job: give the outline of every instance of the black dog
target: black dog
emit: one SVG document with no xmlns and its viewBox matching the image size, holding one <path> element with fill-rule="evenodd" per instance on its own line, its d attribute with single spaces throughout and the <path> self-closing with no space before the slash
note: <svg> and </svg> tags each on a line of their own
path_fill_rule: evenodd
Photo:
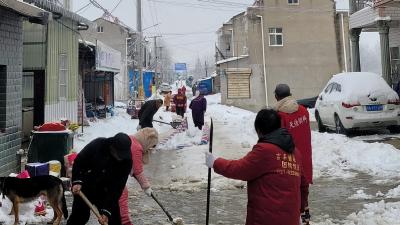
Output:
<svg viewBox="0 0 400 225">
<path fill-rule="evenodd" d="M 2 191 L 3 196 L 7 196 L 13 204 L 12 211 L 11 209 L 10 215 L 15 215 L 15 220 L 14 225 L 17 225 L 19 222 L 19 204 L 32 201 L 36 199 L 41 195 L 47 196 L 47 199 L 54 211 L 54 215 L 53 220 L 48 223 L 52 223 L 55 225 L 59 225 L 61 221 L 63 214 L 65 219 L 68 217 L 68 212 L 65 198 L 64 194 L 64 190 L 62 181 L 58 178 L 50 175 L 40 176 L 24 179 L 17 178 L 13 177 L 0 177 L 0 194 Z"/>
</svg>

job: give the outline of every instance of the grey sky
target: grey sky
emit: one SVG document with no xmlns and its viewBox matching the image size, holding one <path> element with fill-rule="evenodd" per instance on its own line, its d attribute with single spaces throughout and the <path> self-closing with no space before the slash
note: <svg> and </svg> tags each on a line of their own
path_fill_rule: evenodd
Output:
<svg viewBox="0 0 400 225">
<path fill-rule="evenodd" d="M 212 57 L 214 54 L 214 46 L 216 39 L 216 31 L 222 24 L 241 11 L 245 10 L 245 5 L 251 5 L 255 0 L 223 0 L 236 3 L 235 7 L 227 8 L 227 6 L 215 5 L 206 4 L 208 0 L 142 0 L 143 8 L 143 28 L 149 27 L 160 22 L 160 25 L 148 29 L 143 32 L 146 37 L 162 34 L 164 40 L 172 55 L 171 56 L 175 62 L 187 62 L 191 68 L 198 56 L 202 58 L 207 57 Z M 122 21 L 134 29 L 136 29 L 136 0 L 104 0 L 97 0 L 101 5 L 110 11 L 114 8 L 116 9 L 111 13 L 116 16 Z M 101 10 L 91 5 L 78 13 L 89 19 L 93 20 L 103 15 Z M 89 0 L 73 0 L 73 11 L 76 11 L 89 3 Z M 348 9 L 348 0 L 337 0 L 337 9 Z M 367 34 L 362 37 L 364 41 L 376 43 L 376 34 L 371 35 Z"/>
</svg>

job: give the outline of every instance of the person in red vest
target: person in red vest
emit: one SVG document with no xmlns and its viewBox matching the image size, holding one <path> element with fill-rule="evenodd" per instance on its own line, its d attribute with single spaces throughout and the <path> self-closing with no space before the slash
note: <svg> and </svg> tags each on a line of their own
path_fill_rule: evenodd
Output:
<svg viewBox="0 0 400 225">
<path fill-rule="evenodd" d="M 309 119 L 309 115 L 308 110 L 304 107 L 298 104 L 296 100 L 292 97 L 290 89 L 287 84 L 277 84 L 275 91 L 275 97 L 278 102 L 275 107 L 275 110 L 277 110 L 281 118 L 281 126 L 287 129 L 292 136 L 296 147 L 302 155 L 304 172 L 305 177 L 308 184 L 312 184 L 313 182 L 312 150 L 311 141 L 311 131 Z M 310 216 L 308 205 L 308 196 L 307 199 L 305 209 L 301 216 L 303 224 L 309 224 Z"/>
<path fill-rule="evenodd" d="M 178 91 L 178 95 L 177 93 L 173 98 L 173 101 L 176 107 L 176 111 L 177 115 L 180 115 L 183 119 L 185 111 L 186 110 L 187 98 L 181 89 L 179 87 Z"/>
<path fill-rule="evenodd" d="M 242 158 L 237 160 L 229 160 L 221 158 L 215 158 L 212 153 L 206 152 L 205 158 L 206 164 L 209 168 L 213 168 L 215 172 L 229 178 L 247 181 L 247 189 L 248 197 L 246 225 L 299 225 L 300 213 L 304 206 L 304 197 L 308 195 L 308 186 L 303 175 L 301 154 L 295 147 L 292 137 L 286 129 L 281 127 L 279 114 L 273 109 L 262 109 L 257 115 L 254 124 L 258 137 L 258 142 L 248 154 Z"/>
</svg>

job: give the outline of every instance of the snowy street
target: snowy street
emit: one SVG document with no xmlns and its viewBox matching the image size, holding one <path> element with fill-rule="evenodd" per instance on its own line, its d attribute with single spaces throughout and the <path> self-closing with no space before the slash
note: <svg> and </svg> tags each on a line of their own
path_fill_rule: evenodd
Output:
<svg viewBox="0 0 400 225">
<path fill-rule="evenodd" d="M 368 143 L 372 140 L 379 139 L 385 135 L 364 136 L 351 138 L 335 134 L 312 132 L 314 175 L 314 183 L 310 191 L 310 206 L 312 217 L 312 224 L 334 224 L 349 225 L 364 224 L 391 225 L 400 224 L 400 183 L 399 179 L 400 163 L 400 151 L 391 145 L 377 142 Z M 204 224 L 205 218 L 207 175 L 203 152 L 208 150 L 208 145 L 200 145 L 202 132 L 193 127 L 190 111 L 188 111 L 189 130 L 175 135 L 163 144 L 160 144 L 150 158 L 150 163 L 145 166 L 145 173 L 149 178 L 155 193 L 173 217 L 182 217 L 186 224 Z M 257 140 L 253 125 L 255 113 L 232 107 L 220 105 L 220 95 L 207 96 L 208 103 L 207 118 L 212 116 L 214 120 L 214 140 L 213 151 L 215 155 L 233 159 L 241 157 L 248 152 Z M 246 183 L 227 179 L 213 173 L 211 203 L 211 224 L 244 224 L 246 213 Z M 105 120 L 100 120 L 84 128 L 84 134 L 76 139 L 74 148 L 78 151 L 94 138 L 101 136 L 111 136 L 118 132 L 135 133 L 138 121 L 133 119 L 121 108 L 116 116 Z M 129 178 L 130 209 L 134 224 L 167 224 L 167 218 L 153 200 L 145 195 L 133 178 Z M 173 130 L 169 125 L 154 124 L 159 131 L 161 138 L 168 136 Z M 166 112 L 162 109 L 154 116 L 170 122 L 172 116 L 170 112 Z M 12 218 L 7 216 L 7 206 L 0 209 L 0 216 L 8 217 L 11 222 Z M 32 223 L 45 220 L 35 217 L 26 217 Z M 91 224 L 98 224 L 93 218 Z"/>
</svg>

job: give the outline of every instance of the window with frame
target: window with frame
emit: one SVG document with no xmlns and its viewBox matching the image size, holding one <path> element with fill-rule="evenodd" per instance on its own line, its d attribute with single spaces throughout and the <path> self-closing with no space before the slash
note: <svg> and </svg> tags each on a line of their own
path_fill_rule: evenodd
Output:
<svg viewBox="0 0 400 225">
<path fill-rule="evenodd" d="M 99 33 L 103 33 L 104 31 L 104 30 L 103 26 L 98 26 L 97 29 L 98 34 Z"/>
<path fill-rule="evenodd" d="M 299 0 L 288 0 L 288 4 L 291 5 L 299 5 Z"/>
<path fill-rule="evenodd" d="M 59 57 L 59 98 L 60 100 L 64 100 L 67 99 L 67 84 L 68 66 L 68 61 L 67 54 L 60 54 Z"/>
<path fill-rule="evenodd" d="M 283 35 L 282 28 L 269 28 L 269 46 L 283 46 Z"/>
</svg>

